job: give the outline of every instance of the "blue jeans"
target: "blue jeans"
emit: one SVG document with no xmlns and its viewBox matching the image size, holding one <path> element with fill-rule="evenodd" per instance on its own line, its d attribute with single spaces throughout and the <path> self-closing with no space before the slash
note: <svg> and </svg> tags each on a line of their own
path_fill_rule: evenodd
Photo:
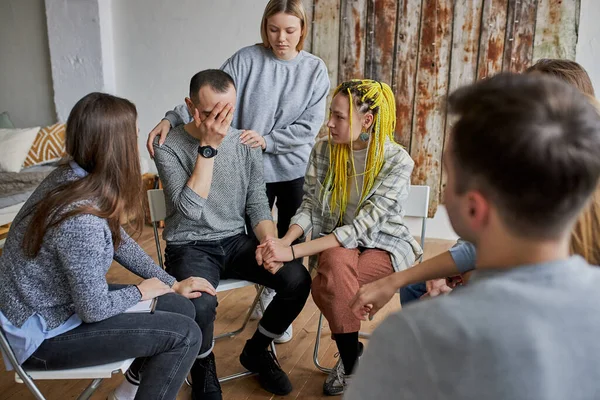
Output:
<svg viewBox="0 0 600 400">
<path fill-rule="evenodd" d="M 400 289 L 400 295 L 401 305 L 404 306 L 409 303 L 420 299 L 421 296 L 427 293 L 426 284 L 423 282 L 406 286 Z"/>
<path fill-rule="evenodd" d="M 274 338 L 281 336 L 302 310 L 310 292 L 311 278 L 306 268 L 297 260 L 285 263 L 274 275 L 256 263 L 255 251 L 258 244 L 257 240 L 245 234 L 239 234 L 231 237 L 212 241 L 196 241 L 180 245 L 168 244 L 165 251 L 165 263 L 167 272 L 179 280 L 183 280 L 191 276 L 204 278 L 216 288 L 221 279 L 234 279 L 247 280 L 274 289 L 277 293 L 265 311 L 259 325 L 260 332 L 267 336 Z M 204 293 L 201 297 L 192 300 L 196 310 L 195 318 L 203 334 L 203 339 L 199 354 L 202 358 L 209 354 L 212 348 L 214 324 L 218 302 L 216 297 Z"/>
<path fill-rule="evenodd" d="M 198 353 L 201 341 L 201 333 L 194 319 L 195 311 L 193 305 L 188 299 L 176 294 L 168 294 L 159 297 L 155 313 L 123 313 L 99 322 L 83 324 L 72 330 L 51 339 L 46 340 L 23 365 L 29 368 L 48 370 L 77 368 L 103 364 L 131 358 L 136 358 L 130 369 L 136 375 L 141 377 L 141 382 L 135 399 L 147 400 L 160 399 L 175 399 Z"/>
</svg>

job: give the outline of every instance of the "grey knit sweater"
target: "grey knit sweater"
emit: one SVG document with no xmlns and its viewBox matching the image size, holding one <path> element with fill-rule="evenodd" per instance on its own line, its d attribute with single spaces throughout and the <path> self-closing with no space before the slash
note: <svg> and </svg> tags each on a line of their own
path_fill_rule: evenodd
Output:
<svg viewBox="0 0 600 400">
<path fill-rule="evenodd" d="M 47 232 L 40 251 L 36 258 L 30 259 L 23 254 L 21 244 L 32 215 L 29 211 L 51 190 L 69 180 L 80 179 L 69 166 L 63 166 L 52 172 L 33 193 L 16 217 L 9 233 L 0 262 L 0 310 L 14 326 L 21 327 L 26 320 L 36 312 L 43 317 L 49 330 L 59 326 L 75 312 L 85 322 L 97 322 L 121 313 L 140 300 L 140 292 L 133 286 L 109 292 L 105 276 L 113 259 L 135 274 L 143 278 L 156 277 L 171 286 L 176 280 L 165 272 L 121 229 L 122 243 L 114 252 L 110 229 L 106 220 L 89 214 L 83 214 L 70 218 Z"/>
<path fill-rule="evenodd" d="M 266 142 L 266 149 L 263 155 L 264 169 L 264 178 L 267 183 L 290 181 L 304 176 L 310 153 L 326 113 L 326 101 L 330 86 L 330 81 L 325 63 L 320 58 L 302 50 L 294 59 L 286 61 L 276 58 L 272 51 L 261 45 L 253 45 L 241 49 L 226 61 L 221 68 L 233 78 L 237 91 L 237 103 L 232 126 L 236 128 L 254 130 L 263 135 Z M 165 118 L 169 120 L 172 127 L 192 121 L 186 105 L 182 104 L 166 114 Z"/>
<path fill-rule="evenodd" d="M 165 191 L 167 215 L 165 220 L 164 239 L 170 244 L 181 244 L 193 241 L 211 241 L 229 237 L 245 232 L 245 217 L 247 213 L 253 227 L 263 220 L 272 220 L 263 177 L 263 166 L 260 148 L 252 149 L 240 142 L 241 131 L 230 128 L 221 144 L 215 157 L 212 181 L 209 194 L 206 199 L 200 196 L 186 185 L 195 168 L 198 152 L 199 141 L 185 131 L 184 124 L 172 129 L 163 145 L 158 147 L 158 138 L 154 141 L 155 161 Z"/>
</svg>

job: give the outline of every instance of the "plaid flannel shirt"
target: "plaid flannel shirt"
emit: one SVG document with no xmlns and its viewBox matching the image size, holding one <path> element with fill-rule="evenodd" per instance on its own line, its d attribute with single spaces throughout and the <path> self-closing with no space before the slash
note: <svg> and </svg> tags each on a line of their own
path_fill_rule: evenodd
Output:
<svg viewBox="0 0 600 400">
<path fill-rule="evenodd" d="M 339 208 L 335 213 L 331 213 L 330 205 L 322 200 L 323 183 L 329 166 L 329 145 L 327 141 L 320 141 L 313 147 L 305 177 L 303 202 L 290 223 L 300 225 L 305 234 L 312 230 L 311 238 L 315 239 L 324 234 L 333 233 L 344 248 L 375 248 L 387 251 L 391 256 L 392 264 L 395 271 L 400 271 L 412 266 L 415 261 L 422 253 L 422 249 L 410 233 L 403 220 L 404 214 L 404 203 L 407 199 L 410 187 L 410 178 L 415 163 L 406 151 L 399 145 L 389 141 L 385 144 L 384 162 L 381 170 L 365 200 L 359 205 L 353 222 L 349 225 L 338 226 L 339 216 Z M 317 266 L 318 256 L 311 256 L 309 263 L 311 269 Z"/>
</svg>

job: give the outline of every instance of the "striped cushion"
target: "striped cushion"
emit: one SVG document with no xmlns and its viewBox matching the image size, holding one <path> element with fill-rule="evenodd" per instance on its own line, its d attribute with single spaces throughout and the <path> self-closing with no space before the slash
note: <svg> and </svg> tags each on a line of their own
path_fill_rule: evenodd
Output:
<svg viewBox="0 0 600 400">
<path fill-rule="evenodd" d="M 38 134 L 28 154 L 23 167 L 27 167 L 58 159 L 64 156 L 65 152 L 65 124 L 58 123 L 57 124 L 40 129 Z"/>
</svg>

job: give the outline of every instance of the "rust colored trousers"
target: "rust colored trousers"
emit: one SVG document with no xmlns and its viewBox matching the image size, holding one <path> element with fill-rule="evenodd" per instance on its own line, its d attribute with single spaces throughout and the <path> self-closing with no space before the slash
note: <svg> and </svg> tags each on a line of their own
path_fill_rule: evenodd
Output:
<svg viewBox="0 0 600 400">
<path fill-rule="evenodd" d="M 383 250 L 375 249 L 348 249 L 341 247 L 336 247 L 322 252 L 319 256 L 317 275 L 312 282 L 312 295 L 315 302 L 328 321 L 332 334 L 358 332 L 362 322 L 355 317 L 350 308 L 350 302 L 356 294 L 361 286 L 387 276 L 394 272 L 389 253 Z"/>
</svg>

